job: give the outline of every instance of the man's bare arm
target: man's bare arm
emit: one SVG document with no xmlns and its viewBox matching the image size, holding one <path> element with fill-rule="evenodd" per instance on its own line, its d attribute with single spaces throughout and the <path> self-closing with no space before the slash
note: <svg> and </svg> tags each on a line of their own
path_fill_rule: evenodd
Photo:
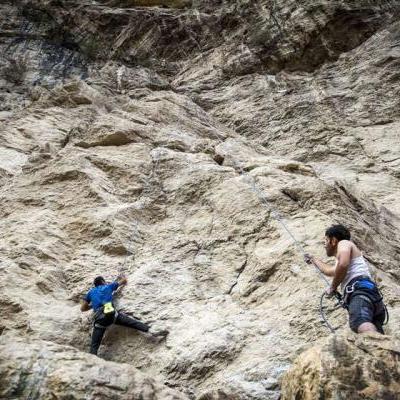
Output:
<svg viewBox="0 0 400 400">
<path fill-rule="evenodd" d="M 325 275 L 331 277 L 335 276 L 335 266 L 326 263 L 321 260 L 314 257 L 308 254 L 305 255 L 305 260 L 307 263 L 316 265 L 319 270 Z"/>
<path fill-rule="evenodd" d="M 90 308 L 89 303 L 85 300 L 81 300 L 81 304 L 80 308 L 82 312 L 85 312 L 90 310 Z"/>
<path fill-rule="evenodd" d="M 351 243 L 347 241 L 342 241 L 338 243 L 337 257 L 337 262 L 333 280 L 331 285 L 332 291 L 336 291 L 338 287 L 342 282 L 345 277 L 351 261 Z"/>
</svg>

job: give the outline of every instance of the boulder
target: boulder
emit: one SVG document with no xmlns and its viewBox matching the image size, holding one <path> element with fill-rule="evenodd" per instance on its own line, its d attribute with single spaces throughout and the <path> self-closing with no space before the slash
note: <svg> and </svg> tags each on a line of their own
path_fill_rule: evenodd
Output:
<svg viewBox="0 0 400 400">
<path fill-rule="evenodd" d="M 398 399 L 400 394 L 400 341 L 393 337 L 376 334 L 367 334 L 359 335 L 342 333 L 338 335 L 333 335 L 304 352 L 296 359 L 291 367 L 285 374 L 282 381 L 282 400 L 332 400 L 336 399 L 373 400 Z"/>
</svg>

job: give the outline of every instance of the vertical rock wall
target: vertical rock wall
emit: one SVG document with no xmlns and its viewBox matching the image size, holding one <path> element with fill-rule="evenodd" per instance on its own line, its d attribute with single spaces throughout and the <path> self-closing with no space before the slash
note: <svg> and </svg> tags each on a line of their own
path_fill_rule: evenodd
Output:
<svg viewBox="0 0 400 400">
<path fill-rule="evenodd" d="M 347 223 L 367 257 L 384 293 L 392 316 L 387 332 L 396 336 L 399 319 L 399 144 L 399 6 L 397 1 L 188 1 L 21 1 L 0 4 L 0 97 L 0 279 L 2 316 L 1 397 L 23 398 L 39 380 L 38 398 L 83 398 L 88 389 L 73 372 L 95 381 L 110 376 L 108 398 L 129 398 L 154 385 L 144 398 L 180 398 L 162 386 L 161 382 L 193 399 L 279 399 L 281 377 L 299 353 L 330 333 L 321 323 L 317 301 L 323 285 L 313 270 L 304 263 L 294 244 L 259 195 L 282 214 L 289 228 L 310 252 L 323 257 L 322 239 L 325 227 L 334 222 Z M 86 355 L 90 338 L 90 316 L 80 314 L 78 302 L 98 273 L 110 280 L 123 271 L 130 281 L 119 297 L 119 306 L 137 317 L 171 331 L 164 343 L 117 326 L 109 329 L 100 353 L 102 360 Z M 335 311 L 327 313 L 332 323 L 346 330 L 346 313 Z M 50 357 L 46 374 L 36 372 L 43 347 Z M 70 371 L 59 385 L 52 377 L 57 364 Z M 155 379 L 135 382 L 135 367 Z M 25 343 L 12 362 L 4 361 Z M 113 380 L 126 367 L 121 384 Z M 256 192 L 248 182 L 254 179 Z"/>
</svg>

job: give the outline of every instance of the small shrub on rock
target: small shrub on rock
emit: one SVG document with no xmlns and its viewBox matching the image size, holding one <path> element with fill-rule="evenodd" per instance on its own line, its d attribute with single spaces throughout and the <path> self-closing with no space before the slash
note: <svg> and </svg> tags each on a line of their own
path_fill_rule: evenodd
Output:
<svg viewBox="0 0 400 400">
<path fill-rule="evenodd" d="M 27 70 L 27 61 L 26 57 L 22 57 L 9 58 L 5 67 L 3 67 L 2 74 L 7 81 L 17 85 L 23 84 Z"/>
</svg>

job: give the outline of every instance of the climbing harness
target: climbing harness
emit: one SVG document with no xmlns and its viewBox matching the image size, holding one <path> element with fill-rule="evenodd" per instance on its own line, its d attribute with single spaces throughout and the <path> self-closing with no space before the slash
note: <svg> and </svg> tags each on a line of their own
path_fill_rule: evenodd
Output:
<svg viewBox="0 0 400 400">
<path fill-rule="evenodd" d="M 355 290 L 360 289 L 372 290 L 377 289 L 377 287 L 375 283 L 367 276 L 360 276 L 355 279 L 354 282 L 352 282 L 345 287 L 344 292 L 344 300 L 347 304 L 348 303 L 349 297 L 353 294 Z M 380 297 L 378 300 L 370 299 L 373 303 L 381 301 L 383 298 L 379 291 Z"/>
<path fill-rule="evenodd" d="M 375 305 L 384 299 L 380 291 L 375 282 L 374 282 L 367 276 L 356 277 L 353 282 L 346 286 L 343 296 L 336 292 L 335 295 L 335 299 L 338 301 L 334 309 L 336 310 L 341 307 L 348 310 L 348 305 L 351 297 L 354 292 L 358 290 L 362 292 L 356 294 L 357 297 L 362 297 L 371 302 Z M 325 314 L 323 303 L 323 301 L 326 295 L 326 291 L 321 295 L 320 302 L 320 313 L 321 317 L 330 331 L 333 333 L 339 328 L 334 328 L 329 322 Z M 382 325 L 386 325 L 389 321 L 389 314 L 385 303 L 383 303 L 385 314 L 385 319 Z M 373 297 L 371 291 L 376 290 L 379 295 L 378 299 Z"/>
<path fill-rule="evenodd" d="M 344 290 L 344 296 L 343 300 L 345 309 L 346 308 L 352 294 L 358 290 L 362 293 L 355 295 L 363 297 L 368 300 L 374 305 L 384 300 L 381 292 L 375 282 L 373 282 L 369 276 L 361 276 L 356 278 L 353 283 L 352 281 Z M 385 312 L 385 319 L 382 325 L 386 325 L 389 321 L 389 313 L 386 305 L 383 301 L 383 305 Z M 373 296 L 372 292 L 374 290 L 378 293 L 379 297 Z"/>
<path fill-rule="evenodd" d="M 115 323 L 116 320 L 118 315 L 118 311 L 114 308 L 114 306 L 112 302 L 107 302 L 98 309 L 95 311 L 94 318 L 94 325 L 95 327 L 104 328 L 111 325 L 111 324 Z"/>
</svg>

